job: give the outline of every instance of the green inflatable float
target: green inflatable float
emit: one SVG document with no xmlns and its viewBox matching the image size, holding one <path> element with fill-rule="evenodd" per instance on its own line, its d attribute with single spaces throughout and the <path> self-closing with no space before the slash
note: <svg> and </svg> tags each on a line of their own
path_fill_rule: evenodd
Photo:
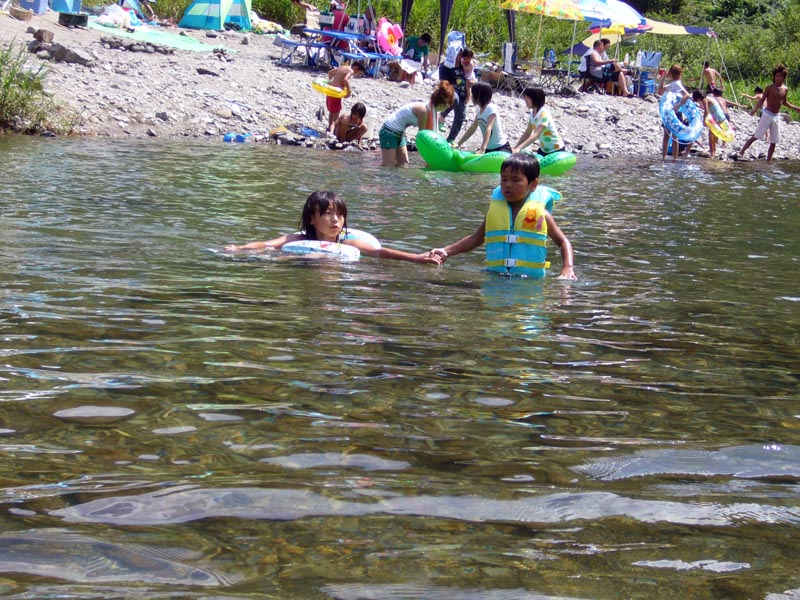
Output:
<svg viewBox="0 0 800 600">
<path fill-rule="evenodd" d="M 480 155 L 470 152 L 465 152 L 452 148 L 445 138 L 430 130 L 418 131 L 416 138 L 416 144 L 420 154 L 431 169 L 455 172 L 478 172 L 499 173 L 503 162 L 510 154 L 506 152 L 491 152 Z M 568 152 L 556 152 L 546 156 L 535 155 L 539 161 L 541 175 L 560 175 L 571 169 L 576 164 L 576 156 Z"/>
</svg>

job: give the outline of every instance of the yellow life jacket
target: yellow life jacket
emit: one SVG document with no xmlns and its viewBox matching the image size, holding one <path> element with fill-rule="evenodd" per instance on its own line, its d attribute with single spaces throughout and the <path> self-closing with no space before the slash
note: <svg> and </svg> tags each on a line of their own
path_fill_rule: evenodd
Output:
<svg viewBox="0 0 800 600">
<path fill-rule="evenodd" d="M 505 274 L 543 278 L 550 263 L 546 259 L 547 224 L 546 219 L 547 208 L 552 206 L 553 202 L 562 198 L 558 192 L 540 184 L 527 198 L 517 214 L 515 220 L 511 223 L 511 206 L 503 197 L 498 186 L 493 193 L 486 219 L 486 228 L 484 241 L 486 250 L 486 265 L 488 270 Z"/>
</svg>

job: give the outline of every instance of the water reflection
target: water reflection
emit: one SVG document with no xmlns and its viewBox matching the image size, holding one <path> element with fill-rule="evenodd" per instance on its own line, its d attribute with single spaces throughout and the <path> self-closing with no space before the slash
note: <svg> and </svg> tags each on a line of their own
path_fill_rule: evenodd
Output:
<svg viewBox="0 0 800 600">
<path fill-rule="evenodd" d="M 365 258 L 354 264 L 284 260 L 275 255 L 233 261 L 213 252 L 230 242 L 273 237 L 295 228 L 303 201 L 312 189 L 337 189 L 347 201 L 354 225 L 403 250 L 422 251 L 476 230 L 497 176 L 436 173 L 415 168 L 388 173 L 370 153 L 345 155 L 269 146 L 26 139 L 0 142 L 0 152 L 13 153 L 0 194 L 0 456 L 4 469 L 0 593 L 22 597 L 213 597 L 222 586 L 229 597 L 351 597 L 648 598 L 656 596 L 762 598 L 800 587 L 793 565 L 797 551 L 799 305 L 795 272 L 800 249 L 796 192 L 787 184 L 798 166 L 649 160 L 582 162 L 574 173 L 548 182 L 564 194 L 555 216 L 575 245 L 578 282 L 511 280 L 483 272 L 481 251 L 436 268 Z"/>
</svg>

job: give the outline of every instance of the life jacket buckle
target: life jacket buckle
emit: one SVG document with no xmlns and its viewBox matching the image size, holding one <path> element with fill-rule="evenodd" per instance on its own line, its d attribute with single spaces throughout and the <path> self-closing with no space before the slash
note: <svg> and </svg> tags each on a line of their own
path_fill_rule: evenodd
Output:
<svg viewBox="0 0 800 600">
<path fill-rule="evenodd" d="M 508 268 L 511 268 L 516 266 L 516 259 L 504 259 L 504 266 Z"/>
<path fill-rule="evenodd" d="M 510 234 L 506 236 L 506 242 L 510 244 L 514 244 L 517 243 L 517 235 L 513 234 Z"/>
</svg>

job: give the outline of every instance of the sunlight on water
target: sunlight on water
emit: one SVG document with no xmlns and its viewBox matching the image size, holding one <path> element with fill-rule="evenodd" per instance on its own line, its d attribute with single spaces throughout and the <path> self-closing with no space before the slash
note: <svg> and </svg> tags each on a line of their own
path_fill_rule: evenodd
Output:
<svg viewBox="0 0 800 600">
<path fill-rule="evenodd" d="M 417 252 L 454 241 L 478 228 L 497 175 L 429 172 L 414 155 L 409 170 L 380 170 L 375 153 L 335 153 L 274 146 L 0 138 L 6 176 L 0 192 L 0 336 L 0 453 L 3 469 L 0 547 L 0 594 L 5 597 L 386 598 L 776 598 L 800 587 L 796 571 L 800 470 L 800 311 L 797 280 L 800 243 L 796 165 L 581 159 L 573 173 L 540 181 L 564 193 L 553 215 L 575 246 L 577 282 L 559 281 L 560 255 L 550 243 L 551 272 L 544 281 L 502 279 L 483 272 L 481 251 L 452 258 L 441 268 L 365 258 L 356 263 L 288 259 L 278 253 L 232 257 L 219 252 L 226 243 L 270 238 L 296 229 L 305 196 L 317 189 L 337 190 L 348 203 L 350 225 L 374 234 L 387 246 Z"/>
</svg>

